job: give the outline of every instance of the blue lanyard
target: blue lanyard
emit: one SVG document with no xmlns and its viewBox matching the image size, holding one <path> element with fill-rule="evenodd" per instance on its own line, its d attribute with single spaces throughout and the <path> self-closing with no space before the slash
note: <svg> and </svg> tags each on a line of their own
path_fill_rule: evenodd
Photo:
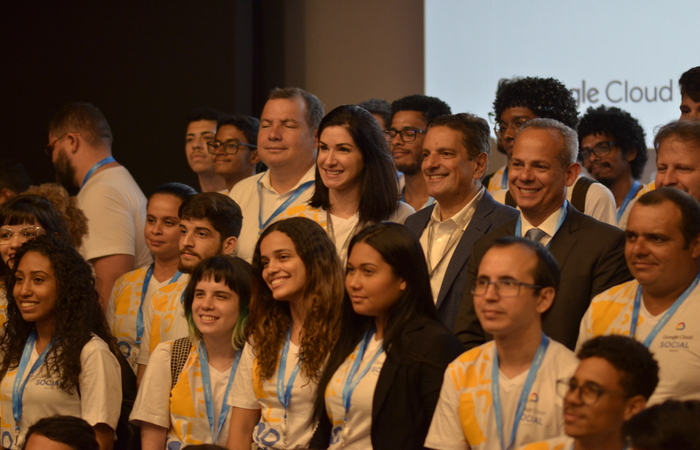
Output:
<svg viewBox="0 0 700 450">
<path fill-rule="evenodd" d="M 635 198 L 638 192 L 642 185 L 639 181 L 635 180 L 632 186 L 623 201 L 621 205 L 618 209 L 616 215 L 616 219 L 618 223 L 631 200 Z"/>
<path fill-rule="evenodd" d="M 659 332 L 667 323 L 689 295 L 696 287 L 700 279 L 700 272 L 690 285 L 666 311 L 662 316 L 642 343 L 648 348 L 651 344 Z M 634 302 L 630 330 L 630 337 L 635 338 L 636 329 L 638 321 L 641 306 L 642 294 L 642 289 L 639 285 Z"/>
<path fill-rule="evenodd" d="M 502 177 L 501 186 L 502 184 L 502 189 L 508 189 L 508 167 L 506 164 Z"/>
<path fill-rule="evenodd" d="M 199 344 L 199 353 L 202 376 L 202 380 L 204 388 L 206 410 L 212 438 L 212 444 L 216 444 L 217 440 L 219 436 L 230 407 L 227 403 L 230 391 L 240 359 L 241 354 L 241 350 L 236 351 L 233 363 L 227 383 L 218 422 L 216 425 L 214 422 L 215 418 L 214 413 L 214 403 L 206 348 L 202 340 Z"/>
<path fill-rule="evenodd" d="M 34 349 L 37 336 L 34 330 L 28 338 L 21 357 L 14 383 L 12 393 L 12 407 L 13 415 L 16 425 L 15 430 L 18 436 L 20 428 L 19 425 L 22 414 L 23 404 L 23 393 L 27 383 L 32 374 L 43 364 L 54 341 L 53 338 L 30 369 L 29 373 L 25 379 L 24 376 L 29 360 Z"/>
<path fill-rule="evenodd" d="M 287 200 L 284 201 L 270 216 L 265 222 L 263 222 L 262 213 L 262 195 L 261 184 L 259 181 L 257 186 L 259 202 L 259 211 L 258 215 L 259 223 L 259 234 L 272 222 L 274 218 L 283 212 L 290 205 L 303 193 L 314 184 L 314 180 L 310 180 L 297 187 Z"/>
<path fill-rule="evenodd" d="M 287 414 L 287 409 L 290 402 L 292 389 L 295 379 L 299 371 L 299 364 L 297 363 L 294 368 L 287 383 L 286 388 L 284 385 L 284 381 L 286 369 L 286 362 L 291 340 L 291 326 L 287 333 L 285 343 L 282 352 L 278 370 L 277 389 L 277 396 L 285 411 L 284 417 L 286 420 Z"/>
<path fill-rule="evenodd" d="M 567 209 L 568 201 L 564 199 L 564 202 L 560 210 L 558 221 L 555 229 L 554 234 L 548 243 L 545 247 L 548 248 L 552 240 L 562 225 L 567 215 Z M 518 237 L 522 237 L 522 212 L 516 221 L 515 236 Z"/>
<path fill-rule="evenodd" d="M 142 285 L 141 298 L 141 303 L 140 303 L 137 315 L 137 321 L 136 328 L 137 334 L 135 342 L 137 344 L 141 344 L 141 341 L 144 331 L 143 306 L 145 302 L 145 299 L 152 276 L 154 268 L 154 264 L 151 264 L 148 269 L 146 274 Z M 182 274 L 180 271 L 177 271 L 168 284 L 176 282 Z"/>
<path fill-rule="evenodd" d="M 367 331 L 364 336 L 357 354 L 346 379 L 342 395 L 343 404 L 345 409 L 346 422 L 347 420 L 347 415 L 351 405 L 351 398 L 354 391 L 360 380 L 364 377 L 380 355 L 383 353 L 383 349 L 382 345 L 359 375 L 355 378 L 369 342 L 373 337 L 375 333 L 374 328 L 371 331 Z"/>
<path fill-rule="evenodd" d="M 86 175 L 85 176 L 81 185 L 81 188 L 86 184 L 89 179 L 94 173 L 96 171 L 103 166 L 107 164 L 112 162 L 116 162 L 116 160 L 111 156 L 108 157 L 98 162 L 90 168 Z"/>
<path fill-rule="evenodd" d="M 530 368 L 518 401 L 513 427 L 508 445 L 505 445 L 503 430 L 502 410 L 500 397 L 499 374 L 499 362 L 497 349 L 494 349 L 494 354 L 492 370 L 492 393 L 494 413 L 495 413 L 499 439 L 501 449 L 506 450 L 511 448 L 515 440 L 518 427 L 526 406 L 530 392 L 538 371 L 542 363 L 549 344 L 549 338 L 542 332 L 542 338 L 536 353 L 531 364 Z"/>
</svg>

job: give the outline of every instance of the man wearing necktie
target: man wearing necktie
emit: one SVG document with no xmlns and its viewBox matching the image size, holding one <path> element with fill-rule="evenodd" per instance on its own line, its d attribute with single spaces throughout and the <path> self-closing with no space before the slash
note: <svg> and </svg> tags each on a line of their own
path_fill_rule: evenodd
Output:
<svg viewBox="0 0 700 450">
<path fill-rule="evenodd" d="M 473 285 L 480 260 L 495 239 L 505 236 L 531 237 L 536 232 L 531 229 L 540 229 L 538 242 L 547 247 L 558 262 L 562 274 L 560 287 L 553 305 L 543 319 L 543 330 L 550 337 L 573 349 L 576 343 L 580 321 L 594 295 L 632 278 L 624 260 L 624 233 L 615 227 L 605 224 L 579 212 L 566 201 L 566 188 L 574 183 L 581 169 L 577 161 L 578 139 L 574 130 L 552 119 L 534 119 L 524 124 L 516 137 L 508 172 L 509 190 L 521 212 L 520 217 L 507 223 L 475 242 L 469 264 L 468 283 L 456 322 L 455 331 L 466 348 L 471 348 L 490 339 L 477 320 L 469 287 Z"/>
</svg>

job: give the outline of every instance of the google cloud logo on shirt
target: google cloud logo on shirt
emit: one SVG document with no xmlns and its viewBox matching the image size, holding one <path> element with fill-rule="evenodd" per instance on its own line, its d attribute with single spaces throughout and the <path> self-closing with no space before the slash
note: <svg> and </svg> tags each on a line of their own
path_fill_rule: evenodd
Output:
<svg viewBox="0 0 700 450">
<path fill-rule="evenodd" d="M 684 322 L 680 322 L 676 325 L 675 329 L 676 331 L 680 331 L 684 330 L 686 325 L 685 324 Z"/>
<path fill-rule="evenodd" d="M 530 402 L 538 402 L 538 394 L 535 392 L 534 392 L 530 394 L 529 399 Z"/>
</svg>

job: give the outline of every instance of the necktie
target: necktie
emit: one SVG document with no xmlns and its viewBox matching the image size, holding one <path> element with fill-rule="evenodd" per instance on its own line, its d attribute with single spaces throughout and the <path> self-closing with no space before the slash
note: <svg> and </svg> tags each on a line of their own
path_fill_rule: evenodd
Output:
<svg viewBox="0 0 700 450">
<path fill-rule="evenodd" d="M 539 243 L 542 238 L 546 235 L 546 232 L 538 228 L 533 228 L 529 230 L 525 233 L 525 238 Z"/>
</svg>

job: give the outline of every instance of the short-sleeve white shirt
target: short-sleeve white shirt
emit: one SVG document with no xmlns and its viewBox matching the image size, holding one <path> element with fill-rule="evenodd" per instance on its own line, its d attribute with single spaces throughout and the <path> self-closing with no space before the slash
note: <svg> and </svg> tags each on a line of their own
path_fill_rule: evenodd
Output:
<svg viewBox="0 0 700 450">
<path fill-rule="evenodd" d="M 134 405 L 130 418 L 134 423 L 147 422 L 169 429 L 166 446 L 169 449 L 192 444 L 212 443 L 225 446 L 229 431 L 229 421 L 230 408 L 222 424 L 222 428 L 217 440 L 213 443 L 207 415 L 202 378 L 201 361 L 195 346 L 191 347 L 189 355 L 175 385 L 171 391 L 172 381 L 171 370 L 172 340 L 158 344 L 151 356 Z M 225 400 L 225 391 L 231 369 L 221 372 L 209 365 L 215 417 L 214 422 L 219 423 L 219 415 Z"/>
<path fill-rule="evenodd" d="M 94 174 L 81 189 L 77 196 L 78 204 L 88 219 L 89 233 L 84 237 L 81 252 L 86 260 L 90 260 L 116 254 L 127 254 L 135 257 L 135 267 L 141 267 L 152 262 L 152 256 L 145 242 L 144 232 L 147 200 L 138 185 L 125 167 L 119 166 L 105 169 Z"/>
<path fill-rule="evenodd" d="M 277 396 L 277 381 L 280 363 L 277 364 L 277 369 L 270 379 L 264 380 L 260 379 L 255 356 L 251 345 L 246 343 L 228 401 L 231 406 L 247 409 L 261 409 L 261 417 L 253 432 L 253 441 L 259 447 L 264 450 L 285 448 L 289 450 L 306 449 L 310 442 L 314 427 L 310 423 L 317 384 L 305 378 L 300 370 L 292 386 L 290 401 L 284 420 L 285 410 Z M 290 343 L 284 375 L 284 387 L 288 382 L 291 374 L 298 361 L 299 346 Z"/>
<path fill-rule="evenodd" d="M 58 414 L 80 417 L 87 421 L 91 426 L 101 423 L 107 424 L 115 431 L 120 414 L 122 397 L 121 372 L 117 359 L 110 351 L 106 343 L 96 335 L 84 345 L 80 356 L 81 372 L 79 377 L 80 394 L 75 390 L 70 394 L 56 386 L 60 378 L 55 374 L 48 375 L 44 364 L 29 376 L 22 399 L 23 407 L 20 423 L 20 435 L 19 442 L 13 442 L 15 435 L 15 426 L 12 407 L 12 392 L 18 368 L 10 369 L 0 384 L 0 398 L 1 436 L 0 445 L 7 449 L 21 449 L 27 429 L 40 419 Z M 29 373 L 29 369 L 40 356 L 34 348 L 24 375 L 26 379 Z"/>
<path fill-rule="evenodd" d="M 659 382 L 654 393 L 648 401 L 650 405 L 660 403 L 670 398 L 681 400 L 700 400 L 700 323 L 697 319 L 700 315 L 700 284 L 691 293 L 653 340 L 649 348 L 659 365 Z M 602 335 L 629 335 L 634 301 L 639 284 L 635 279 L 609 289 L 594 297 L 582 320 L 577 345 L 578 350 L 586 340 Z M 642 341 L 647 337 L 662 315 L 652 316 L 645 307 L 642 300 L 635 339 Z"/>
<path fill-rule="evenodd" d="M 496 347 L 492 341 L 464 353 L 449 365 L 446 371 L 440 395 L 425 444 L 429 448 L 441 450 L 460 450 L 469 449 L 484 450 L 500 447 L 492 399 L 492 364 Z M 514 442 L 515 447 L 561 435 L 563 434 L 563 400 L 556 392 L 556 383 L 558 379 L 571 377 L 579 363 L 574 354 L 561 344 L 551 339 L 535 379 Z M 499 372 L 501 394 L 504 440 L 509 441 L 519 397 L 527 375 L 527 371 L 509 380 Z"/>
</svg>

